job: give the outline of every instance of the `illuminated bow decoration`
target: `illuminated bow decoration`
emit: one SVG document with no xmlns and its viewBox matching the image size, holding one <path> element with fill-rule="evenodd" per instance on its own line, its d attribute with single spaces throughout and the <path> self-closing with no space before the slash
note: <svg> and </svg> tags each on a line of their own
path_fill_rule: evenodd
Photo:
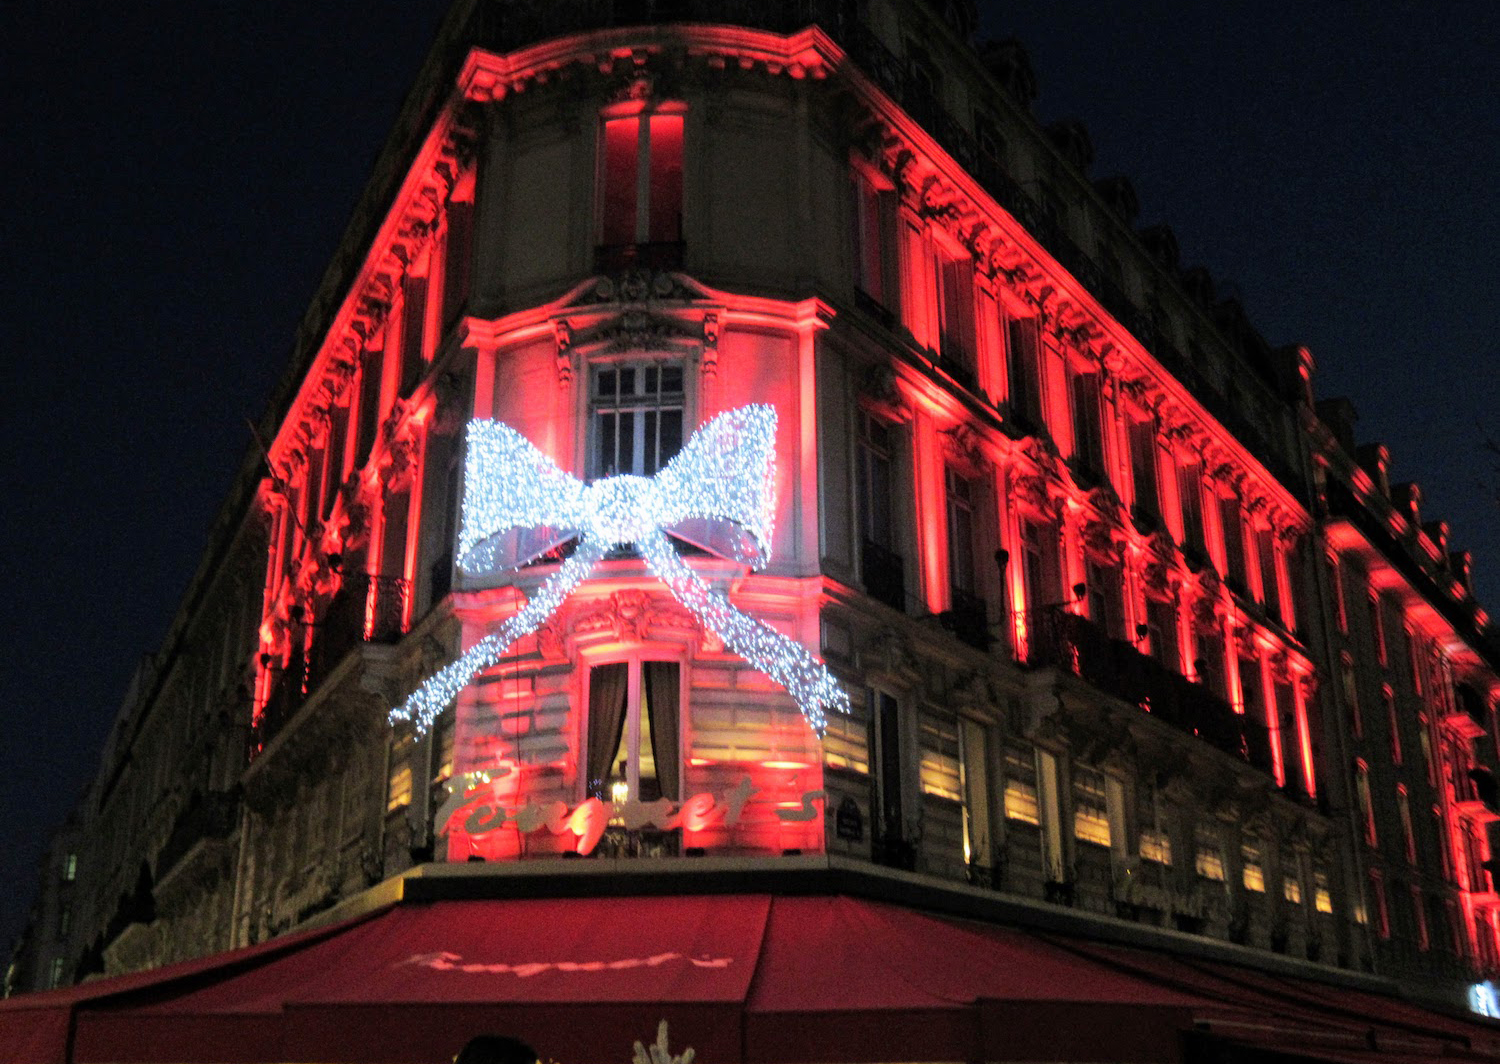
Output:
<svg viewBox="0 0 1500 1064">
<path fill-rule="evenodd" d="M 733 558 L 757 569 L 767 563 L 774 515 L 774 456 L 776 413 L 769 405 L 750 405 L 722 414 L 700 428 L 665 468 L 651 478 L 623 474 L 586 484 L 567 474 L 513 428 L 490 419 L 470 422 L 458 564 L 470 575 L 517 566 L 576 536 L 578 547 L 517 613 L 422 685 L 390 716 L 393 723 L 407 719 L 423 730 L 478 673 L 497 662 L 512 644 L 537 630 L 614 546 L 634 543 L 650 569 L 692 613 L 730 649 L 789 691 L 819 736 L 825 728 L 825 707 L 848 713 L 848 696 L 826 669 L 799 643 L 739 611 L 682 561 L 666 535 L 667 528 L 697 527 L 709 530 L 720 544 L 727 521 Z M 542 543 L 536 532 L 551 536 Z"/>
</svg>

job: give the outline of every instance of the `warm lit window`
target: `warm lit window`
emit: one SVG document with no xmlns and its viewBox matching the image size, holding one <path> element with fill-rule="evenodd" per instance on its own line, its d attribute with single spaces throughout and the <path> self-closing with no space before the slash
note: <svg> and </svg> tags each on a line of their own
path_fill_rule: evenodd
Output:
<svg viewBox="0 0 1500 1064">
<path fill-rule="evenodd" d="M 608 801 L 645 800 L 679 797 L 680 767 L 679 745 L 681 690 L 681 668 L 676 662 L 632 660 L 596 665 L 590 669 L 587 732 L 588 755 L 587 774 L 589 795 Z"/>
<path fill-rule="evenodd" d="M 1198 824 L 1195 829 L 1194 835 L 1195 853 L 1195 868 L 1198 876 L 1213 881 L 1222 882 L 1226 879 L 1219 834 L 1216 824 Z"/>
<path fill-rule="evenodd" d="M 1105 781 L 1104 775 L 1096 770 L 1075 766 L 1073 774 L 1074 822 L 1074 835 L 1079 841 L 1107 847 L 1111 842 L 1111 830 Z"/>
<path fill-rule="evenodd" d="M 1330 916 L 1333 912 L 1333 908 L 1327 873 L 1322 872 L 1314 872 L 1314 903 L 1316 912 Z"/>
<path fill-rule="evenodd" d="M 453 708 L 449 707 L 435 721 L 432 730 L 432 770 L 431 789 L 435 806 L 441 805 L 447 793 L 446 786 L 454 772 L 456 716 Z"/>
<path fill-rule="evenodd" d="M 1144 860 L 1170 866 L 1172 862 L 1172 854 L 1170 838 L 1164 831 L 1156 829 L 1141 830 L 1139 848 L 1140 857 Z"/>
<path fill-rule="evenodd" d="M 388 775 L 387 812 L 394 812 L 411 804 L 413 787 L 413 777 L 411 763 L 413 743 L 410 737 L 402 737 L 394 743 L 390 757 L 390 765 Z"/>
<path fill-rule="evenodd" d="M 1300 905 L 1302 901 L 1302 892 L 1300 880 L 1293 876 L 1284 876 L 1283 881 L 1283 898 L 1290 903 Z"/>
<path fill-rule="evenodd" d="M 1252 839 L 1243 843 L 1241 847 L 1242 873 L 1242 882 L 1245 889 L 1253 892 L 1264 893 L 1266 888 L 1262 856 L 1258 840 Z"/>
<path fill-rule="evenodd" d="M 661 109 L 604 119 L 603 144 L 600 183 L 600 243 L 607 246 L 678 242 L 682 240 L 683 193 L 683 139 L 684 117 L 680 110 Z"/>
<path fill-rule="evenodd" d="M 960 761 L 962 774 L 961 785 L 964 798 L 964 851 L 966 863 L 988 867 L 992 861 L 990 793 L 987 732 L 983 723 L 967 718 L 960 718 Z"/>
<path fill-rule="evenodd" d="M 918 718 L 920 750 L 919 777 L 922 793 L 955 801 L 961 801 L 961 778 L 959 740 L 956 718 L 939 714 L 923 707 Z"/>
<path fill-rule="evenodd" d="M 1037 771 L 1034 757 L 1030 751 L 1014 747 L 1007 747 L 1005 754 L 1005 776 L 1004 809 L 1007 819 L 1040 826 L 1040 813 L 1037 784 Z"/>
<path fill-rule="evenodd" d="M 594 366 L 591 373 L 591 478 L 630 474 L 644 477 L 655 473 L 671 459 L 682 446 L 685 398 L 683 365 L 674 361 L 616 363 Z"/>
</svg>

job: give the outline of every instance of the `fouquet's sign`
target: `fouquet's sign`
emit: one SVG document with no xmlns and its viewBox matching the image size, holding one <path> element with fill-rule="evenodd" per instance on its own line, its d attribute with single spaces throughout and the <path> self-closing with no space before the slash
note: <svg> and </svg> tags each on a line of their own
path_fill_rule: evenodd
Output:
<svg viewBox="0 0 1500 1064">
<path fill-rule="evenodd" d="M 695 832 L 718 826 L 732 828 L 737 825 L 747 801 L 757 792 L 748 776 L 742 777 L 736 786 L 720 795 L 702 791 L 681 801 L 665 798 L 649 801 L 633 799 L 607 803 L 598 798 L 589 798 L 573 807 L 562 801 L 540 802 L 531 799 L 521 805 L 507 804 L 499 790 L 508 770 L 453 792 L 434 817 L 439 834 L 450 834 L 457 828 L 475 840 L 511 826 L 522 836 L 545 829 L 555 836 L 570 832 L 577 836 L 576 852 L 585 856 L 594 851 L 608 826 L 616 824 L 631 832 L 653 827 L 665 831 L 680 828 Z M 783 822 L 806 822 L 820 815 L 814 803 L 826 798 L 823 790 L 809 790 L 802 793 L 799 808 L 776 808 L 776 817 Z"/>
</svg>

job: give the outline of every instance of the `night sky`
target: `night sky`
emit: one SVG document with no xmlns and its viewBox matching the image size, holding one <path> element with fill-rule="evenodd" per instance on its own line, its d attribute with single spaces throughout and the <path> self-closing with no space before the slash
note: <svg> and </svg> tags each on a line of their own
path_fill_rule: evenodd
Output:
<svg viewBox="0 0 1500 1064">
<path fill-rule="evenodd" d="M 0 955 L 22 926 L 46 837 L 86 785 L 138 658 L 159 645 L 250 440 L 244 417 L 257 417 L 290 355 L 292 336 L 445 7 L 444 0 L 91 4 L 13 0 L 0 12 L 0 192 L 0 308 L 8 399 L 0 408 L 3 430 L 4 661 L 0 684 Z M 1456 545 L 1474 550 L 1481 598 L 1500 612 L 1500 463 L 1480 442 L 1500 435 L 1495 337 L 1499 336 L 1500 5 L 1386 0 L 1229 3 L 1052 1 L 986 6 L 986 33 L 1022 38 L 1040 80 L 1039 118 L 1082 118 L 1095 142 L 1094 176 L 1129 175 L 1143 204 L 1139 224 L 1171 223 L 1188 265 L 1206 265 L 1272 343 L 1305 342 L 1317 358 L 1319 396 L 1349 395 L 1361 413 L 1360 434 L 1392 448 L 1394 477 L 1423 483 L 1426 515 L 1450 519 Z"/>
</svg>

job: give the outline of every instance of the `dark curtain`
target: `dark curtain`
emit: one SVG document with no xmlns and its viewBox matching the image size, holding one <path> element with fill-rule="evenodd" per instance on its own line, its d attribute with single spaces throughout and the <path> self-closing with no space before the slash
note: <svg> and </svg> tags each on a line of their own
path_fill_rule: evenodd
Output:
<svg viewBox="0 0 1500 1064">
<path fill-rule="evenodd" d="M 643 681 L 650 720 L 652 749 L 661 796 L 675 799 L 679 797 L 680 774 L 679 741 L 680 692 L 679 667 L 675 662 L 644 662 Z"/>
<path fill-rule="evenodd" d="M 629 665 L 621 662 L 597 666 L 590 670 L 587 768 L 589 793 L 597 797 L 608 798 L 604 785 L 614 768 L 611 762 L 620 745 L 626 712 Z"/>
</svg>

